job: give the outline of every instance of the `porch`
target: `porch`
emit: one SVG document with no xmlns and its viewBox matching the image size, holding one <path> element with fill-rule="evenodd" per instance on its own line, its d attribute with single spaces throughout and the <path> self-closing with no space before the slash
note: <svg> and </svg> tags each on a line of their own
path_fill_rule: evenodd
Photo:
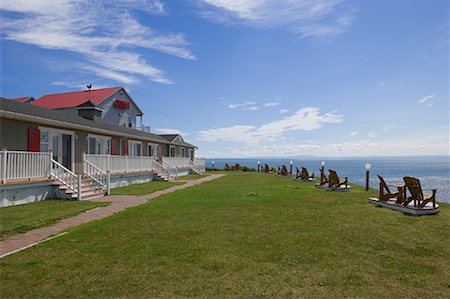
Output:
<svg viewBox="0 0 450 299">
<path fill-rule="evenodd" d="M 6 190 L 6 185 L 16 184 L 32 186 L 36 182 L 50 182 L 57 187 L 59 194 L 52 193 L 59 198 L 83 199 L 93 197 L 102 196 L 109 193 L 111 186 L 120 186 L 150 181 L 154 178 L 162 180 L 169 180 L 190 172 L 201 173 L 205 171 L 205 158 L 192 159 L 181 157 L 163 157 L 158 162 L 152 156 L 129 156 L 86 154 L 82 154 L 82 172 L 75 173 L 55 160 L 51 152 L 38 152 L 12 151 L 2 150 L 0 154 L 0 179 L 2 184 L 1 189 Z"/>
</svg>

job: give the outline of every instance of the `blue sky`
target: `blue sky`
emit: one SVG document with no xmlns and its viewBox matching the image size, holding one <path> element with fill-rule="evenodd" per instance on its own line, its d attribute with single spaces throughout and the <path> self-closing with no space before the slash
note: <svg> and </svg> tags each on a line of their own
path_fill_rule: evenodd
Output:
<svg viewBox="0 0 450 299">
<path fill-rule="evenodd" d="M 136 0 L 99 1 L 4 0 L 1 4 L 1 97 L 32 96 L 83 89 L 87 83 L 92 83 L 94 88 L 124 86 L 144 112 L 144 121 L 154 133 L 181 132 L 186 140 L 199 146 L 198 154 L 207 157 L 249 157 L 315 155 L 338 156 L 395 156 L 449 154 L 449 5 L 447 0 L 374 0 L 360 1 L 338 0 L 207 0 L 150 1 Z"/>
</svg>

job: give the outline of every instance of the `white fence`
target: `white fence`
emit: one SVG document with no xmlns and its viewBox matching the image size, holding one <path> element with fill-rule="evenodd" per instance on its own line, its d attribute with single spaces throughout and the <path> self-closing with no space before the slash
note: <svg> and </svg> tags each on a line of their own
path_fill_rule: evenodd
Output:
<svg viewBox="0 0 450 299">
<path fill-rule="evenodd" d="M 192 162 L 190 158 L 184 157 L 163 157 L 163 162 L 166 163 L 172 167 L 177 168 L 190 168 L 192 164 Z"/>
<path fill-rule="evenodd" d="M 206 166 L 205 158 L 195 158 L 193 164 L 194 162 L 194 166 L 202 167 L 205 168 Z"/>
<path fill-rule="evenodd" d="M 0 152 L 0 158 L 1 180 L 4 184 L 7 180 L 20 179 L 43 178 L 51 177 L 51 153 L 16 151 L 10 151 L 4 150 Z"/>
<path fill-rule="evenodd" d="M 142 171 L 153 171 L 153 157 L 141 156 L 129 156 L 107 155 L 90 154 L 86 154 L 84 159 L 94 165 L 100 169 L 104 171 L 109 171 L 112 173 L 141 172 Z"/>
</svg>

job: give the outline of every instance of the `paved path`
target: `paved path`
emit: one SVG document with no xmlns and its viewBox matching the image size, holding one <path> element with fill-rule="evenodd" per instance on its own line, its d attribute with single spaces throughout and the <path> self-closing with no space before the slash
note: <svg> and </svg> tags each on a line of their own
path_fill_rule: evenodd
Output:
<svg viewBox="0 0 450 299">
<path fill-rule="evenodd" d="M 109 196 L 93 199 L 91 201 L 102 202 L 111 202 L 111 204 L 105 207 L 98 207 L 81 213 L 74 217 L 63 219 L 54 225 L 32 230 L 25 233 L 10 237 L 0 242 L 0 258 L 21 250 L 25 249 L 46 239 L 54 235 L 60 234 L 69 228 L 93 221 L 105 218 L 113 214 L 134 206 L 140 205 L 159 196 L 173 192 L 177 190 L 183 189 L 208 181 L 214 180 L 225 175 L 223 174 L 214 174 L 195 180 L 187 181 L 182 185 L 178 185 L 146 195 L 140 196 L 123 195 Z"/>
</svg>

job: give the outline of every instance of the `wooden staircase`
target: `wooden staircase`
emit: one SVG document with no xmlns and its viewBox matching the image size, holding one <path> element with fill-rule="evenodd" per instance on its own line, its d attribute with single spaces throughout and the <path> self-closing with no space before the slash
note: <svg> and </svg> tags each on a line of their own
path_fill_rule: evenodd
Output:
<svg viewBox="0 0 450 299">
<path fill-rule="evenodd" d="M 104 196 L 106 193 L 103 186 L 99 185 L 99 184 L 83 174 L 81 180 L 80 195 L 81 193 L 80 199 L 83 200 L 95 198 Z M 77 192 L 71 189 L 64 184 L 54 179 L 54 184 L 59 190 L 65 194 L 67 199 L 78 199 Z"/>
</svg>

